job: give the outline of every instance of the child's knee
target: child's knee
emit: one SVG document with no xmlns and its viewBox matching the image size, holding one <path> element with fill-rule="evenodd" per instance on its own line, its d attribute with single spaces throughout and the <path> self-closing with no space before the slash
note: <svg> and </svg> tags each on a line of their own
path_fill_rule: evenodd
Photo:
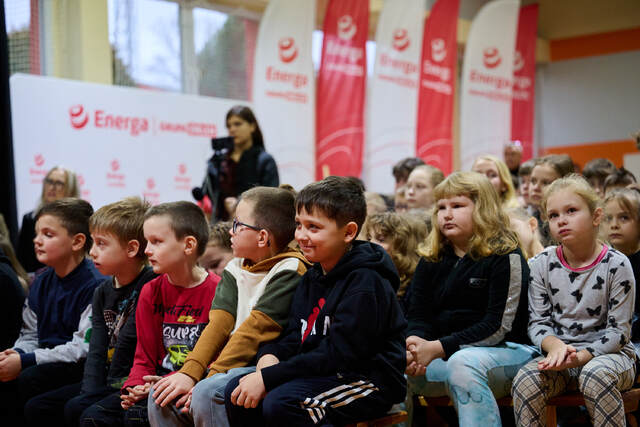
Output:
<svg viewBox="0 0 640 427">
<path fill-rule="evenodd" d="M 527 364 L 519 370 L 514 378 L 512 385 L 511 393 L 514 398 L 518 395 L 529 394 L 533 391 L 537 391 L 541 389 L 543 383 L 539 369 L 535 366 L 531 364 Z"/>
<path fill-rule="evenodd" d="M 478 348 L 466 348 L 456 352 L 451 356 L 447 362 L 447 367 L 448 375 L 447 382 L 450 384 L 463 386 L 475 379 L 487 379 L 488 371 L 483 361 L 485 354 Z"/>
<path fill-rule="evenodd" d="M 287 420 L 291 420 L 291 412 L 292 408 L 286 397 L 278 393 L 268 393 L 263 402 L 263 411 L 262 409 L 263 416 L 267 425 L 287 425 Z M 316 416 L 321 418 L 324 414 L 324 409 L 318 409 L 313 412 L 317 412 Z M 295 410 L 302 410 L 299 405 Z"/>
<path fill-rule="evenodd" d="M 587 364 L 580 373 L 578 379 L 578 384 L 580 392 L 587 397 L 597 397 L 605 390 L 615 388 L 618 381 L 618 375 L 604 364 L 599 364 L 591 365 Z"/>
</svg>

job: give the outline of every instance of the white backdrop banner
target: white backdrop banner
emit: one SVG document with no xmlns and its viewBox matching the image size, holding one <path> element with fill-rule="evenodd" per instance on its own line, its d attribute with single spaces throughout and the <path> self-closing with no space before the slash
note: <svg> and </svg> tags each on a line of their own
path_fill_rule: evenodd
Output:
<svg viewBox="0 0 640 427">
<path fill-rule="evenodd" d="M 242 101 L 157 92 L 36 76 L 15 74 L 10 80 L 17 205 L 20 216 L 36 207 L 41 193 L 43 179 L 49 169 L 59 164 L 76 172 L 80 181 L 81 197 L 92 203 L 94 209 L 127 196 L 137 195 L 145 198 L 154 204 L 178 200 L 192 200 L 191 188 L 202 184 L 207 161 L 212 155 L 210 138 L 227 135 L 224 119 L 228 110 L 234 105 L 247 103 Z"/>
<path fill-rule="evenodd" d="M 364 179 L 368 190 L 385 193 L 393 193 L 394 181 L 391 174 L 392 166 L 401 159 L 415 156 L 415 148 L 418 90 L 424 19 L 424 0 L 387 1 L 381 11 L 376 34 L 376 57 L 373 76 L 370 85 L 365 151 Z"/>
<path fill-rule="evenodd" d="M 278 165 L 280 182 L 290 184 L 299 189 L 314 180 L 315 170 L 315 90 L 311 43 L 315 20 L 315 2 L 310 0 L 270 0 L 261 21 L 257 41 L 254 73 L 253 96 L 255 111 L 264 135 L 266 149 L 275 159 Z"/>
<path fill-rule="evenodd" d="M 511 140 L 511 109 L 514 57 L 519 11 L 519 0 L 496 0 L 486 4 L 478 13 L 472 23 L 466 47 L 463 65 L 460 128 L 461 170 L 469 170 L 475 158 L 483 154 L 492 154 L 502 158 L 502 146 Z"/>
</svg>

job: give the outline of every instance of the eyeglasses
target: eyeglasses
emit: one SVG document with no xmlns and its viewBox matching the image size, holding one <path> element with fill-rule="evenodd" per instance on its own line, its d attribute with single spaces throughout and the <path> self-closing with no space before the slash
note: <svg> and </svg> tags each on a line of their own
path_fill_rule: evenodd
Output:
<svg viewBox="0 0 640 427">
<path fill-rule="evenodd" d="M 55 187 L 57 189 L 62 189 L 65 187 L 66 183 L 62 181 L 58 181 L 50 179 L 51 178 L 46 178 L 45 180 L 44 178 L 44 183 L 51 186 Z"/>
<path fill-rule="evenodd" d="M 262 229 L 261 228 L 244 223 L 237 220 L 237 218 L 234 218 L 232 224 L 232 230 L 233 234 L 236 234 L 238 226 L 244 226 L 248 228 L 256 231 L 260 231 Z"/>
</svg>

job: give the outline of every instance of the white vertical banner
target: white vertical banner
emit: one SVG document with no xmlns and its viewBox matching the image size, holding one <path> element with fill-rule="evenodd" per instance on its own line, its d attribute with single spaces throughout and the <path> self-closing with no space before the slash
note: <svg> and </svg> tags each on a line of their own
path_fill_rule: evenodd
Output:
<svg viewBox="0 0 640 427">
<path fill-rule="evenodd" d="M 260 23 L 257 40 L 254 73 L 253 96 L 256 117 L 260 124 L 264 138 L 266 151 L 273 155 L 278 166 L 280 182 L 289 184 L 299 189 L 314 180 L 315 168 L 315 90 L 311 43 L 315 20 L 315 2 L 311 0 L 270 0 Z"/>
<path fill-rule="evenodd" d="M 492 154 L 502 158 L 502 146 L 511 139 L 511 108 L 514 59 L 519 11 L 519 0 L 494 0 L 483 7 L 473 20 L 465 50 L 461 88 L 460 147 L 462 170 L 469 170 L 476 157 L 483 154 Z"/>
<path fill-rule="evenodd" d="M 376 35 L 376 56 L 373 76 L 371 80 L 369 93 L 364 168 L 363 178 L 369 190 L 384 193 L 392 193 L 394 189 L 391 169 L 394 164 L 403 158 L 415 156 L 415 148 L 418 90 L 424 19 L 424 0 L 410 0 L 398 1 L 386 0 L 379 18 Z"/>
</svg>

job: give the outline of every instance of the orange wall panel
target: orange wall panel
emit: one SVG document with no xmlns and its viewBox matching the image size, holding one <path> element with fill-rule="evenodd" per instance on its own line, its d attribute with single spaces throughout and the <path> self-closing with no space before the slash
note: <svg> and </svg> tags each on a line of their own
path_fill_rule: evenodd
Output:
<svg viewBox="0 0 640 427">
<path fill-rule="evenodd" d="M 550 48 L 551 60 L 554 61 L 579 58 L 616 53 L 636 50 L 640 50 L 640 27 L 631 29 L 562 39 L 550 40 L 549 44 Z"/>
<path fill-rule="evenodd" d="M 552 154 L 568 154 L 573 160 L 582 169 L 587 162 L 595 158 L 608 158 L 618 167 L 623 166 L 623 155 L 629 153 L 637 153 L 638 149 L 635 142 L 631 140 L 625 141 L 617 141 L 603 142 L 547 148 L 542 149 L 541 155 Z"/>
</svg>

